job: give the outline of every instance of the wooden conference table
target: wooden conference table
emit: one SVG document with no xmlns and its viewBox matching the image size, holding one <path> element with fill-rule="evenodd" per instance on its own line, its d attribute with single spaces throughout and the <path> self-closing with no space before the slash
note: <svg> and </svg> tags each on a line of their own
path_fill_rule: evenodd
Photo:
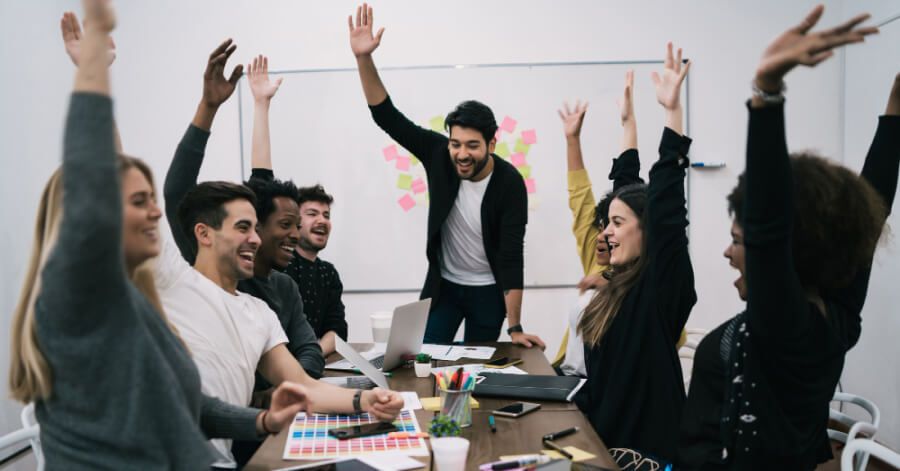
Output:
<svg viewBox="0 0 900 471">
<path fill-rule="evenodd" d="M 543 448 L 541 439 L 546 434 L 577 426 L 581 429 L 578 433 L 560 439 L 556 442 L 562 446 L 575 446 L 597 456 L 586 463 L 614 470 L 618 469 L 601 440 L 588 421 L 573 403 L 543 402 L 541 409 L 516 419 L 495 416 L 497 433 L 492 433 L 488 423 L 488 417 L 492 411 L 515 400 L 479 397 L 480 407 L 472 411 L 472 426 L 463 429 L 461 436 L 470 440 L 470 446 L 467 459 L 467 469 L 477 469 L 478 465 L 497 460 L 499 456 L 538 453 Z M 268 437 L 244 469 L 251 471 L 269 470 L 301 465 L 312 461 L 285 461 L 282 457 L 289 427 L 285 427 L 279 434 Z M 471 343 L 471 345 L 496 346 L 493 358 L 508 356 L 521 358 L 524 362 L 517 366 L 532 374 L 551 375 L 555 373 L 542 351 L 536 348 L 527 349 L 507 343 Z M 416 378 L 412 367 L 402 367 L 392 371 L 389 383 L 392 389 L 398 391 L 414 391 L 422 398 L 439 396 L 433 375 L 428 378 Z M 421 409 L 416 411 L 416 416 L 421 428 L 426 431 L 435 413 Z M 478 360 L 462 359 L 454 362 L 436 361 L 437 366 L 482 362 Z M 367 350 L 372 345 L 354 344 L 358 351 Z M 325 376 L 343 376 L 342 373 L 328 370 Z M 327 359 L 328 364 L 340 357 L 335 354 Z M 428 458 L 420 458 L 427 463 Z"/>
</svg>

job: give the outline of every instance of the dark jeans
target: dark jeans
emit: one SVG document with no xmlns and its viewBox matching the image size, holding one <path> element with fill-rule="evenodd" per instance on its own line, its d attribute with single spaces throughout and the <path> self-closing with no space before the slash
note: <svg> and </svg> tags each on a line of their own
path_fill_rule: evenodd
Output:
<svg viewBox="0 0 900 471">
<path fill-rule="evenodd" d="M 471 342 L 497 341 L 506 315 L 506 310 L 503 293 L 498 285 L 478 286 L 464 286 L 441 279 L 439 301 L 431 307 L 424 337 L 424 343 L 451 344 L 461 323 L 465 319 L 464 341 Z"/>
</svg>

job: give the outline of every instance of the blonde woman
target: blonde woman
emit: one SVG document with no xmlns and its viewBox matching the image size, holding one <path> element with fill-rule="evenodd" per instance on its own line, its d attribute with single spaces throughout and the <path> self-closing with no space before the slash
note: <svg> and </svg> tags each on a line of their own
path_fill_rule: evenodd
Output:
<svg viewBox="0 0 900 471">
<path fill-rule="evenodd" d="M 200 378 L 188 351 L 168 326 L 153 300 L 152 281 L 145 280 L 142 291 L 129 280 L 140 274 L 140 265 L 158 254 L 158 209 L 149 168 L 136 159 L 116 156 L 108 71 L 109 34 L 116 22 L 109 1 L 84 0 L 86 25 L 79 52 L 78 69 L 66 124 L 62 171 L 53 175 L 44 192 L 39 211 L 31 263 L 13 322 L 10 385 L 14 399 L 35 403 L 47 469 L 207 469 L 214 459 L 205 439 L 219 437 L 251 439 L 280 430 L 305 406 L 305 389 L 287 382 L 274 392 L 271 409 L 265 411 L 229 405 L 200 393 Z"/>
</svg>

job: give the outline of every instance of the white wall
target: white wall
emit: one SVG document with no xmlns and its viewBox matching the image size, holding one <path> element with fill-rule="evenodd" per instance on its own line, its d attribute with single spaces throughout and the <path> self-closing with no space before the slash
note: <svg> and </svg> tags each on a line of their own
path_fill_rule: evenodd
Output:
<svg viewBox="0 0 900 471">
<path fill-rule="evenodd" d="M 893 216 L 888 220 L 889 229 L 877 254 L 863 316 L 863 330 L 858 346 L 847 355 L 842 382 L 845 391 L 861 395 L 875 401 L 883 415 L 882 424 L 878 439 L 898 449 L 900 444 L 900 373 L 896 361 L 900 356 L 900 343 L 896 342 L 900 329 L 900 293 L 895 286 L 900 276 L 900 259 L 897 244 L 897 231 L 900 226 L 900 208 L 895 202 Z M 900 20 L 882 28 L 882 32 L 863 46 L 848 49 L 845 56 L 844 111 L 844 124 L 843 129 L 845 144 L 844 163 L 853 170 L 861 169 L 877 123 L 877 116 L 883 113 L 894 78 L 900 71 Z M 847 16 L 860 11 L 870 11 L 877 20 L 900 13 L 900 5 L 896 2 L 865 0 L 843 5 Z"/>
<path fill-rule="evenodd" d="M 802 18 L 813 2 L 699 0 L 689 3 L 658 0 L 636 2 L 550 1 L 487 2 L 471 0 L 448 2 L 396 0 L 377 4 L 377 22 L 388 27 L 375 61 L 381 66 L 398 65 L 642 59 L 660 57 L 667 39 L 675 41 L 695 63 L 690 78 L 692 157 L 698 161 L 724 161 L 728 168 L 692 173 L 690 231 L 699 299 L 688 325 L 711 329 L 741 308 L 732 284 L 737 275 L 720 256 L 729 239 L 729 220 L 724 199 L 743 167 L 746 119 L 743 102 L 749 95 L 749 83 L 762 48 L 772 36 Z M 346 16 L 356 7 L 351 1 L 191 1 L 160 0 L 152 2 L 118 2 L 119 28 L 114 35 L 120 51 L 113 76 L 117 115 L 127 152 L 148 160 L 160 178 L 200 96 L 202 71 L 209 51 L 224 37 L 234 37 L 239 46 L 232 63 L 247 62 L 255 53 L 267 53 L 278 68 L 353 67 L 353 59 L 347 44 Z M 61 128 L 72 72 L 58 37 L 58 19 L 64 9 L 79 8 L 76 1 L 46 0 L 39 2 L 0 2 L 0 59 L 5 73 L 0 74 L 0 138 L 7 154 L 0 163 L 6 181 L 2 187 L 0 238 L 8 255 L 0 270 L 4 282 L 0 291 L 0 325 L 6 325 L 17 296 L 28 253 L 36 201 L 44 181 L 59 161 Z M 840 155 L 844 137 L 840 98 L 843 90 L 841 63 L 835 59 L 812 72 L 803 70 L 792 75 L 789 83 L 788 126 L 792 148 L 814 147 L 829 155 Z M 525 292 L 524 325 L 548 340 L 548 353 L 555 353 L 572 294 L 564 289 Z M 370 339 L 368 313 L 413 299 L 415 295 L 347 295 L 352 340 Z M 207 158 L 236 159 L 238 132 L 236 103 L 219 111 Z M 0 407 L 0 432 L 15 428 L 17 406 Z M 837 22 L 841 0 L 829 0 L 824 24 Z M 593 113 L 615 113 L 614 104 L 593 103 Z M 5 379 L 7 348 L 0 348 L 0 372 Z M 589 166 L 607 166 L 607 158 L 588 156 Z M 238 178 L 237 168 L 233 174 L 203 174 L 203 178 Z M 346 90 L 359 96 L 359 106 L 364 106 L 360 89 Z M 560 256 L 574 256 L 570 247 L 564 247 Z M 892 394 L 900 387 L 895 377 Z"/>
</svg>

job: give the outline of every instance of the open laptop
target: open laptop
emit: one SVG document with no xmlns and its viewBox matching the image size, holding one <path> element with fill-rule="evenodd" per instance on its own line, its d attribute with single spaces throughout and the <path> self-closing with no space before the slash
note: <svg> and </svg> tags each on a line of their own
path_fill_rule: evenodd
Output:
<svg viewBox="0 0 900 471">
<path fill-rule="evenodd" d="M 431 298 L 396 307 L 393 314 L 389 337 L 384 354 L 367 359 L 375 368 L 384 371 L 389 371 L 404 364 L 404 356 L 419 354 L 422 346 L 426 324 L 431 302 Z M 326 365 L 325 369 L 338 370 L 363 370 L 348 359 L 344 354 L 340 352 L 345 359 Z M 366 360 L 364 356 L 354 351 L 362 359 Z"/>
</svg>

